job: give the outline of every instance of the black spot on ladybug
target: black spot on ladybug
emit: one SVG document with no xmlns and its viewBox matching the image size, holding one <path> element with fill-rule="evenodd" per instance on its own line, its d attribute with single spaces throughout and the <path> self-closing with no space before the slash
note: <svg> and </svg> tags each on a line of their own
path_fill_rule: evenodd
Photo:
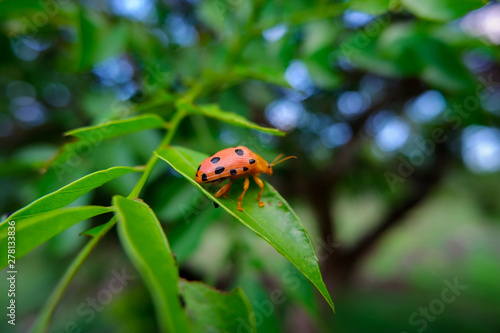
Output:
<svg viewBox="0 0 500 333">
<path fill-rule="evenodd" d="M 202 176 L 202 181 L 207 181 L 207 175 L 204 173 Z"/>
<path fill-rule="evenodd" d="M 220 166 L 215 169 L 215 174 L 221 174 L 225 169 L 225 167 L 222 167 Z"/>
<path fill-rule="evenodd" d="M 250 164 L 254 164 L 255 162 L 255 160 L 254 159 L 250 159 L 249 162 Z"/>
<path fill-rule="evenodd" d="M 247 167 L 243 167 L 243 171 L 245 172 L 249 170 L 248 169 Z"/>
<path fill-rule="evenodd" d="M 235 152 L 237 155 L 242 156 L 244 155 L 244 151 L 241 149 L 236 149 Z"/>
<path fill-rule="evenodd" d="M 231 175 L 236 175 L 237 174 L 237 170 L 235 169 L 231 169 L 230 172 Z"/>
<path fill-rule="evenodd" d="M 220 157 L 215 157 L 211 159 L 211 163 L 213 164 L 217 164 L 220 160 Z"/>
</svg>

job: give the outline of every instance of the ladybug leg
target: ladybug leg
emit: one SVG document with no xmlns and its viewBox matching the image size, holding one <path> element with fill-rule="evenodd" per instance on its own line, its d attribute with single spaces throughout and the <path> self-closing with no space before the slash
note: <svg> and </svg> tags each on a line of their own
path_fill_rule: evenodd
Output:
<svg viewBox="0 0 500 333">
<path fill-rule="evenodd" d="M 249 180 L 247 175 L 245 178 L 243 189 L 243 191 L 238 200 L 238 204 L 237 209 L 241 211 L 243 211 L 243 208 L 241 206 L 242 201 L 246 192 L 249 187 Z"/>
<path fill-rule="evenodd" d="M 226 198 L 231 186 L 233 182 L 233 180 L 231 180 L 231 181 L 223 186 L 216 192 L 215 197 L 217 198 L 223 195 L 225 199 Z"/>
<path fill-rule="evenodd" d="M 263 182 L 258 176 L 254 175 L 253 174 L 253 178 L 254 180 L 260 188 L 260 190 L 257 197 L 258 204 L 260 207 L 264 207 L 265 205 L 265 203 L 261 201 L 261 196 L 263 192 L 264 188 L 264 184 Z"/>
</svg>

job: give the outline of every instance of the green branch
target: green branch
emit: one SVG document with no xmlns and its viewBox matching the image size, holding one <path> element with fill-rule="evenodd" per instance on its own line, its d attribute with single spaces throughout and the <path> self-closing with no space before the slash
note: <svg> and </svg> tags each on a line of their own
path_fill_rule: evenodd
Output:
<svg viewBox="0 0 500 333">
<path fill-rule="evenodd" d="M 45 304 L 41 313 L 32 330 L 32 333 L 40 333 L 47 332 L 50 326 L 50 323 L 57 306 L 70 283 L 85 260 L 98 243 L 116 223 L 116 218 L 114 217 L 105 224 L 93 235 L 92 240 L 87 243 L 70 265 Z M 128 196 L 128 198 L 136 198 L 141 192 L 159 159 L 156 154 L 153 154 L 148 161 L 141 177 L 133 189 Z M 170 123 L 170 128 L 164 137 L 157 149 L 162 149 L 169 145 L 175 134 L 180 123 L 185 116 L 185 109 L 179 108 L 174 115 Z"/>
</svg>

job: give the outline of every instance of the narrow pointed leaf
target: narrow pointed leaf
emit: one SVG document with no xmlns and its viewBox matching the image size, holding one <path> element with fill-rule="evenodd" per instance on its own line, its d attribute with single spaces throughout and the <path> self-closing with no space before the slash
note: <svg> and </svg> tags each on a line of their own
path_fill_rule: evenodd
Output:
<svg viewBox="0 0 500 333">
<path fill-rule="evenodd" d="M 10 219 L 7 221 L 15 221 L 15 258 L 19 259 L 35 248 L 61 232 L 77 223 L 97 215 L 103 214 L 112 211 L 111 208 L 98 206 L 83 206 L 80 207 L 61 209 L 48 212 L 43 214 L 33 215 L 30 217 L 22 217 L 14 219 Z M 7 253 L 8 235 L 10 225 L 5 223 L 0 226 L 0 238 L 1 250 Z M 7 256 L 0 256 L 0 269 L 7 265 Z"/>
<path fill-rule="evenodd" d="M 118 220 L 118 226 L 119 238 L 126 253 L 142 277 L 151 294 L 156 309 L 156 313 L 162 332 L 191 332 L 187 316 L 181 305 L 180 300 L 178 268 L 163 230 L 156 216 L 149 206 L 142 202 L 136 201 L 119 196 L 115 196 L 113 200 Z"/>
<path fill-rule="evenodd" d="M 91 153 L 93 149 L 103 141 L 129 134 L 150 129 L 156 129 L 165 127 L 165 123 L 163 119 L 157 115 L 153 114 L 147 114 L 122 120 L 117 120 L 94 126 L 84 127 L 69 131 L 64 134 L 67 136 L 74 136 L 76 140 L 68 143 L 63 146 L 58 154 L 52 162 L 55 167 L 61 168 L 60 164 L 80 159 L 82 156 L 86 156 Z"/>
<path fill-rule="evenodd" d="M 148 129 L 163 128 L 165 123 L 162 118 L 154 114 L 147 114 L 122 120 L 111 121 L 100 125 L 80 128 L 66 132 L 65 135 L 70 136 L 74 136 L 82 140 L 97 141 L 101 141 L 128 134 Z"/>
<path fill-rule="evenodd" d="M 241 288 L 239 288 L 227 293 L 219 291 L 203 283 L 181 280 L 180 287 L 186 306 L 186 310 L 188 314 L 195 332 L 211 332 L 215 333 L 238 332 L 242 332 L 255 333 L 255 319 L 252 313 L 252 308 L 248 299 Z"/>
<path fill-rule="evenodd" d="M 231 125 L 253 129 L 270 134 L 284 137 L 285 133 L 279 130 L 274 128 L 264 127 L 256 124 L 248 120 L 244 117 L 238 114 L 221 110 L 218 105 L 214 104 L 209 104 L 197 106 L 184 102 L 179 102 L 178 106 L 186 109 L 189 113 L 194 114 L 199 114 L 222 121 Z"/>
<path fill-rule="evenodd" d="M 218 188 L 211 186 L 203 187 L 194 181 L 194 176 L 199 164 L 208 156 L 204 154 L 181 147 L 172 147 L 155 152 L 158 156 L 164 160 L 209 198 L 220 205 L 226 211 L 265 240 L 297 267 L 317 288 L 334 310 L 333 303 L 324 283 L 320 271 L 317 258 L 310 238 L 297 216 L 290 206 L 272 186 L 265 182 L 265 189 L 261 199 L 266 203 L 266 207 L 258 207 L 256 199 L 259 189 L 255 184 L 251 185 L 246 194 L 243 203 L 244 212 L 236 210 L 238 197 L 241 192 L 237 187 L 242 186 L 242 181 L 235 181 L 227 198 L 215 198 L 214 194 Z"/>
<path fill-rule="evenodd" d="M 24 218 L 33 216 L 61 208 L 66 206 L 85 194 L 98 187 L 116 178 L 129 173 L 141 171 L 141 168 L 125 167 L 113 167 L 108 169 L 98 171 L 81 178 L 57 190 L 38 199 L 10 215 L 8 220 L 17 220 Z M 0 226 L 2 226 L 8 221 L 4 220 Z"/>
</svg>

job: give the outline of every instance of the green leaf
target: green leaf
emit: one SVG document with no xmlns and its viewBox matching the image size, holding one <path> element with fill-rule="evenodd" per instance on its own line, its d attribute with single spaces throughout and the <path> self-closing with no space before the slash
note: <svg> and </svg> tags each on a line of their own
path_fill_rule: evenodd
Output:
<svg viewBox="0 0 500 333">
<path fill-rule="evenodd" d="M 322 278 L 317 259 L 311 240 L 296 214 L 289 205 L 272 186 L 265 182 L 265 188 L 261 199 L 267 204 L 262 208 L 257 205 L 256 199 L 259 189 L 255 184 L 248 189 L 243 204 L 245 211 L 241 212 L 236 209 L 238 197 L 241 192 L 236 188 L 243 185 L 240 181 L 235 182 L 227 199 L 222 198 L 216 199 L 214 194 L 217 189 L 213 187 L 204 188 L 193 179 L 198 166 L 208 156 L 204 154 L 181 147 L 171 147 L 156 152 L 157 155 L 168 163 L 178 172 L 201 191 L 209 198 L 220 205 L 226 211 L 265 240 L 297 267 L 318 289 L 330 305 L 334 309 L 333 303 Z"/>
<path fill-rule="evenodd" d="M 453 0 L 401 0 L 404 7 L 418 17 L 434 21 L 448 21 L 462 17 L 470 11 L 484 6 L 487 2 L 483 0 L 459 0 L 461 1 Z"/>
<path fill-rule="evenodd" d="M 280 71 L 269 67 L 260 66 L 256 66 L 249 68 L 245 66 L 235 66 L 233 70 L 235 74 L 244 78 L 254 79 L 265 82 L 282 87 L 291 88 L 289 84 L 284 77 L 284 71 Z"/>
<path fill-rule="evenodd" d="M 57 306 L 70 283 L 85 260 L 98 243 L 103 236 L 114 226 L 116 219 L 114 216 L 110 221 L 89 230 L 84 233 L 92 238 L 83 248 L 74 259 L 44 305 L 40 314 L 31 331 L 31 333 L 42 333 L 48 331 L 52 318 Z"/>
<path fill-rule="evenodd" d="M 79 30 L 80 50 L 81 52 L 79 66 L 79 70 L 86 70 L 96 63 L 104 60 L 107 58 L 119 55 L 125 51 L 128 41 L 128 33 L 129 29 L 128 24 L 124 21 L 120 21 L 110 24 L 104 16 L 95 11 L 82 9 L 79 14 Z"/>
<path fill-rule="evenodd" d="M 307 6 L 307 2 L 301 2 L 304 7 L 289 13 L 285 14 L 280 11 L 279 15 L 275 15 L 267 18 L 255 26 L 256 29 L 263 30 L 268 29 L 280 23 L 284 23 L 290 26 L 298 25 L 319 20 L 322 19 L 341 16 L 350 5 L 347 3 L 336 3 L 323 5 Z M 282 6 L 280 6 L 280 10 Z"/>
<path fill-rule="evenodd" d="M 163 230 L 156 216 L 149 206 L 142 202 L 136 201 L 119 196 L 115 196 L 112 201 L 116 209 L 119 237 L 123 247 L 128 256 L 141 275 L 152 296 L 155 305 L 160 328 L 164 332 L 191 332 L 187 316 L 181 306 L 180 300 L 178 268 Z"/>
<path fill-rule="evenodd" d="M 383 75 L 398 77 L 417 77 L 436 88 L 455 93 L 470 91 L 476 86 L 475 81 L 458 56 L 457 50 L 445 43 L 433 37 L 425 27 L 413 23 L 394 23 L 382 30 L 379 35 L 368 36 L 362 31 L 354 34 L 341 45 L 339 55 L 351 61 L 361 68 Z M 387 24 L 381 20 L 382 25 Z"/>
<path fill-rule="evenodd" d="M 27 0 L 19 2 L 2 0 L 0 3 L 0 16 L 5 16 L 12 15 L 10 16 L 21 15 L 26 15 L 35 12 L 43 10 L 43 4 L 35 0 Z"/>
<path fill-rule="evenodd" d="M 15 221 L 15 258 L 19 259 L 35 248 L 61 232 L 79 222 L 98 215 L 113 211 L 109 208 L 100 206 L 83 206 L 81 207 L 61 209 L 42 214 L 38 214 L 30 217 L 23 216 L 15 219 L 9 218 L 9 221 Z M 0 242 L 3 253 L 7 253 L 7 244 L 9 240 L 8 232 L 12 230 L 9 223 L 5 223 L 0 226 Z M 7 265 L 7 255 L 0 257 L 0 269 Z"/>
<path fill-rule="evenodd" d="M 378 18 L 372 23 L 376 30 L 369 35 L 363 30 L 357 31 L 346 37 L 344 41 L 340 45 L 339 49 L 335 53 L 337 57 L 341 58 L 345 61 L 351 62 L 363 69 L 385 76 L 401 76 L 405 74 L 398 64 L 380 55 L 378 43 L 378 39 L 381 33 L 389 23 L 388 19 Z"/>
<path fill-rule="evenodd" d="M 81 140 L 87 140 L 90 142 L 98 142 L 132 133 L 138 132 L 144 130 L 161 128 L 165 126 L 165 123 L 162 118 L 154 114 L 145 114 L 139 116 L 122 120 L 117 120 L 94 126 L 80 128 L 66 132 L 65 135 L 70 136 L 74 136 Z"/>
<path fill-rule="evenodd" d="M 27 175 L 32 175 L 39 174 L 39 170 L 43 168 L 46 162 L 40 161 L 23 161 L 12 158 L 13 159 L 4 160 L 0 165 L 0 177 L 7 177 L 5 176 L 14 177 L 23 177 Z"/>
<path fill-rule="evenodd" d="M 316 86 L 328 90 L 334 89 L 341 84 L 342 80 L 339 74 L 333 71 L 326 65 L 326 61 L 322 62 L 313 60 L 313 59 L 304 60 L 304 61 L 313 81 Z"/>
<path fill-rule="evenodd" d="M 192 217 L 187 221 L 183 221 L 177 224 L 170 229 L 168 235 L 171 240 L 170 242 L 172 250 L 175 254 L 178 264 L 182 266 L 196 251 L 203 237 L 206 233 L 206 229 L 215 221 L 217 220 L 218 212 L 211 209 L 207 209 L 194 213 Z"/>
<path fill-rule="evenodd" d="M 446 44 L 437 39 L 429 38 L 426 41 L 427 50 L 418 49 L 418 53 L 420 54 L 420 58 L 426 62 L 426 66 L 420 76 L 422 80 L 426 82 L 430 85 L 443 90 L 458 93 L 462 92 L 473 91 L 477 84 L 474 78 L 464 65 L 461 60 L 457 55 L 457 52 Z"/>
<path fill-rule="evenodd" d="M 391 3 L 394 0 L 352 0 L 350 9 L 367 13 L 375 15 L 379 15 L 384 13 L 390 10 Z"/>
<path fill-rule="evenodd" d="M 283 304 L 284 300 L 274 290 L 282 290 L 280 289 L 274 289 L 270 294 L 270 290 L 265 286 L 266 282 L 262 281 L 262 272 L 259 268 L 258 272 L 245 267 L 236 279 L 235 284 L 241 287 L 245 293 L 251 300 L 253 310 L 256 315 L 259 314 L 263 314 L 263 304 L 268 304 L 269 307 L 273 305 L 273 308 L 265 309 L 266 313 L 273 312 L 278 309 L 274 308 L 275 305 Z M 258 332 L 285 332 L 279 316 L 261 316 L 258 320 Z M 287 282 L 290 276 L 287 271 L 286 272 L 279 272 L 278 276 L 286 277 Z M 303 277 L 297 277 L 297 281 L 303 281 Z M 316 298 L 316 296 L 313 289 L 312 297 Z M 286 285 L 289 283 L 285 283 L 282 285 Z M 295 287 L 298 284 L 294 283 Z M 302 284 L 309 284 L 307 283 L 299 283 Z M 288 298 L 288 295 L 284 296 Z"/>
<path fill-rule="evenodd" d="M 65 133 L 66 136 L 74 136 L 76 140 L 68 143 L 63 146 L 53 162 L 53 167 L 60 172 L 64 172 L 65 170 L 63 163 L 71 162 L 75 165 L 81 157 L 89 155 L 92 151 L 100 142 L 117 137 L 149 129 L 156 129 L 165 127 L 165 123 L 162 118 L 154 114 L 147 114 L 123 120 L 117 120 L 94 126 L 79 128 Z"/>
<path fill-rule="evenodd" d="M 67 185 L 56 191 L 46 195 L 36 200 L 30 204 L 13 213 L 7 220 L 3 221 L 0 227 L 4 225 L 7 221 L 18 220 L 25 218 L 30 217 L 64 207 L 71 203 L 78 198 L 98 187 L 120 176 L 133 172 L 137 172 L 141 170 L 140 168 L 126 167 L 113 167 L 108 169 L 95 172 L 77 180 Z"/>
<path fill-rule="evenodd" d="M 249 333 L 256 332 L 255 318 L 250 304 L 248 299 L 240 287 L 228 293 L 224 293 L 213 288 L 201 282 L 189 282 L 181 279 L 180 288 L 186 304 L 186 309 L 192 323 L 194 332 L 211 332 L 215 333 L 238 332 L 243 331 L 242 328 Z"/>
<path fill-rule="evenodd" d="M 235 113 L 223 111 L 215 104 L 209 104 L 197 106 L 181 101 L 178 106 L 183 108 L 192 114 L 199 114 L 222 121 L 235 126 L 243 127 L 258 130 L 270 134 L 284 137 L 285 133 L 277 129 L 264 127 L 258 125 L 248 120 L 244 117 Z"/>
<path fill-rule="evenodd" d="M 446 91 L 457 92 L 472 90 L 476 85 L 472 77 L 469 72 L 463 64 L 455 49 L 430 35 L 425 29 L 414 24 L 393 24 L 385 29 L 379 38 L 377 44 L 379 52 L 382 56 L 391 61 L 398 66 L 399 70 L 406 75 L 418 76 L 432 86 Z"/>
</svg>

